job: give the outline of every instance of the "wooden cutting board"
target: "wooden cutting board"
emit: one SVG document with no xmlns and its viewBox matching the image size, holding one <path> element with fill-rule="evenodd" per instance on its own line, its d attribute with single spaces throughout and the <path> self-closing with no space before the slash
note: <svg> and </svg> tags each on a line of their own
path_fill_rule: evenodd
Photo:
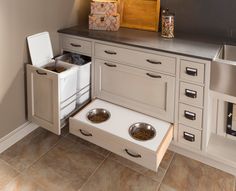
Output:
<svg viewBox="0 0 236 191">
<path fill-rule="evenodd" d="M 119 0 L 119 10 L 121 17 L 121 26 L 123 27 L 139 29 L 154 31 L 158 30 L 159 21 L 160 9 L 160 0 Z"/>
</svg>

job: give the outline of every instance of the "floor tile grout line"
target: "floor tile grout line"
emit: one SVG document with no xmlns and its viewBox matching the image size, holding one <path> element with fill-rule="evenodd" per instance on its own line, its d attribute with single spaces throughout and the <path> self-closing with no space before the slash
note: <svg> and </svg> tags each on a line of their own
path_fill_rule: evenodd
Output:
<svg viewBox="0 0 236 191">
<path fill-rule="evenodd" d="M 173 152 L 173 155 L 166 169 L 165 170 L 164 176 L 162 177 L 161 184 L 163 180 L 172 162 L 174 158 L 176 153 Z"/>
<path fill-rule="evenodd" d="M 1 158 L 0 159 L 1 160 L 8 164 L 8 165 L 19 173 L 22 174 L 34 164 L 39 160 L 50 151 L 54 148 L 63 137 L 60 137 L 56 143 L 45 153 L 39 156 L 39 158 L 32 162 L 29 166 L 22 170 L 22 172 L 18 169 L 13 166 L 9 163 Z M 38 136 L 44 132 L 40 132 L 38 133 L 34 136 L 30 138 L 30 140 L 36 137 L 37 136 Z M 16 143 L 14 145 L 16 144 L 25 138 L 24 136 L 24 138 L 20 140 Z M 9 147 L 7 150 L 10 149 Z"/>
<path fill-rule="evenodd" d="M 83 189 L 83 188 L 90 180 L 98 170 L 104 163 L 108 158 L 110 156 L 110 152 L 104 159 L 97 167 L 94 171 L 87 179 L 81 186 L 78 190 L 79 191 L 82 189 Z"/>
<path fill-rule="evenodd" d="M 139 171 L 134 168 L 131 167 L 127 165 L 122 163 L 121 161 L 110 158 L 112 160 L 115 162 L 119 163 L 119 164 L 132 170 L 139 174 L 151 179 L 156 182 L 158 182 L 161 184 L 162 179 L 160 182 L 159 181 L 154 179 L 151 177 L 146 175 L 142 172 Z M 165 172 L 164 174 L 163 178 L 165 176 Z M 161 167 L 164 171 L 165 169 L 164 170 L 161 166 L 160 169 Z M 137 165 L 139 165 L 138 163 Z"/>
<path fill-rule="evenodd" d="M 89 146 L 79 142 L 79 141 L 74 140 L 67 137 L 63 137 L 70 141 L 74 143 L 81 144 L 87 148 L 91 151 L 95 152 L 95 153 L 100 155 L 104 157 L 108 157 L 106 156 L 109 155 L 111 152 L 107 150 L 109 152 L 105 155 L 106 154 L 101 154 L 101 153 L 89 147 Z M 88 141 L 86 142 L 88 142 L 92 144 L 94 144 Z M 99 147 L 101 146 L 95 145 Z M 107 149 L 102 148 L 105 150 Z M 85 139 L 84 141 L 86 141 Z"/>
<path fill-rule="evenodd" d="M 174 152 L 173 151 L 173 155 L 166 169 L 165 170 L 164 174 L 161 180 L 159 185 L 156 190 L 157 191 L 159 191 L 161 187 L 162 181 L 163 183 L 164 177 L 165 177 L 168 170 L 174 158 L 176 153 Z"/>
<path fill-rule="evenodd" d="M 59 144 L 60 140 L 64 138 L 62 137 L 60 137 L 56 143 L 46 152 L 43 154 L 39 156 L 39 158 L 34 161 L 26 168 L 21 172 L 19 173 L 23 174 L 31 167 L 40 160 L 46 155 Z"/>
<path fill-rule="evenodd" d="M 0 160 L 6 164 L 8 166 L 14 170 L 18 173 L 20 174 L 21 172 L 10 164 L 6 161 L 0 158 Z"/>
<path fill-rule="evenodd" d="M 52 146 L 46 153 L 41 156 L 35 161 L 26 169 L 22 172 L 20 172 L 20 175 L 24 175 L 24 174 L 28 176 L 26 173 L 27 170 L 40 160 L 46 155 L 53 149 L 57 146 L 62 139 L 66 137 L 61 136 L 55 144 L 55 145 Z M 36 183 L 46 191 L 47 189 L 46 187 L 38 183 L 37 182 L 34 178 L 31 178 L 31 180 L 35 183 Z M 60 175 L 61 174 L 55 173 L 62 178 L 64 177 Z"/>
</svg>

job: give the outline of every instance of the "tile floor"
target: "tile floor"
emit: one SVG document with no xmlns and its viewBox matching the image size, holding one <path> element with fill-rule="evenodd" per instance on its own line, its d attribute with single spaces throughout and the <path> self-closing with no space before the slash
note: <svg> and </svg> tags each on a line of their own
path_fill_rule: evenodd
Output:
<svg viewBox="0 0 236 191">
<path fill-rule="evenodd" d="M 39 128 L 11 147 L 0 155 L 0 190 L 7 191 L 235 191 L 235 177 L 231 175 L 201 163 L 172 152 L 168 150 L 161 163 L 157 173 L 151 171 L 99 147 L 74 136 L 68 133 L 68 128 L 65 129 L 62 136 L 57 136 L 45 130 Z"/>
</svg>

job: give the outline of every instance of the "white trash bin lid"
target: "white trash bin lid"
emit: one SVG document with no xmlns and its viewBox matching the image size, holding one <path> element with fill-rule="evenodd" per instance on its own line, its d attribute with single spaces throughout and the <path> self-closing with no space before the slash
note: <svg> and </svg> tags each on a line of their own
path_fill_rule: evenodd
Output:
<svg viewBox="0 0 236 191">
<path fill-rule="evenodd" d="M 41 67 L 47 64 L 53 60 L 53 54 L 51 42 L 50 37 L 48 32 L 43 32 L 41 33 L 40 33 L 30 36 L 27 37 L 27 40 L 29 48 L 30 55 L 32 63 L 32 65 L 39 67 Z"/>
</svg>

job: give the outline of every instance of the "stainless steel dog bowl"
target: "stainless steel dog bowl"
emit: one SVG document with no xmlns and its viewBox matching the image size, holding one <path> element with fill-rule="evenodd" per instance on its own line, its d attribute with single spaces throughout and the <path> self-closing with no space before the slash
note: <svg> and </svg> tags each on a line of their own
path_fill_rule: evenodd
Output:
<svg viewBox="0 0 236 191">
<path fill-rule="evenodd" d="M 130 136 L 135 139 L 141 141 L 146 141 L 151 139 L 155 137 L 156 136 L 156 132 L 155 128 L 151 125 L 146 123 L 139 122 L 137 123 L 136 123 L 130 126 L 129 131 Z"/>
<path fill-rule="evenodd" d="M 111 116 L 110 112 L 105 109 L 101 108 L 95 108 L 97 109 L 93 109 L 88 112 L 87 115 L 88 120 L 89 120 L 93 123 L 101 123 L 107 121 L 110 117 Z"/>
</svg>

